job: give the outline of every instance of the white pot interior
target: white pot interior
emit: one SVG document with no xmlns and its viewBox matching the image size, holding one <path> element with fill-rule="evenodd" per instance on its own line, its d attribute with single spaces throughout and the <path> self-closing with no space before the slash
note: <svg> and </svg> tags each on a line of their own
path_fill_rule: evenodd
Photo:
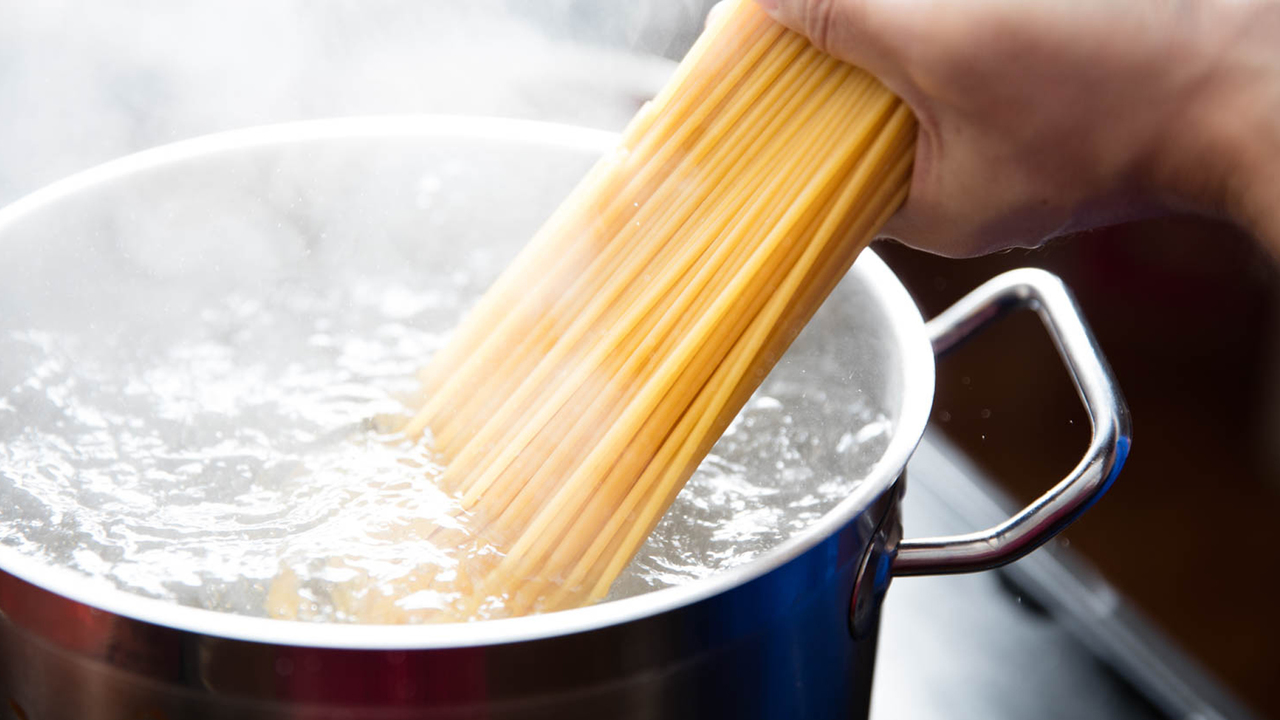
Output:
<svg viewBox="0 0 1280 720">
<path fill-rule="evenodd" d="M 310 645 L 427 646 L 540 636 L 622 621 L 705 597 L 768 571 L 847 523 L 896 478 L 922 433 L 933 393 L 933 359 L 918 311 L 892 273 L 868 251 L 778 365 L 731 433 L 730 472 L 762 481 L 737 495 L 731 483 L 679 501 L 655 540 L 615 589 L 616 601 L 553 615 L 472 624 L 468 628 L 318 626 L 209 612 L 238 588 L 228 577 L 260 585 L 272 557 L 235 567 L 254 544 L 278 542 L 285 525 L 302 532 L 329 518 L 361 515 L 323 494 L 303 497 L 312 509 L 290 520 L 270 510 L 271 482 L 300 483 L 269 441 L 256 445 L 244 434 L 278 429 L 325 438 L 325 413 L 390 406 L 392 394 L 412 391 L 412 359 L 433 349 L 440 336 L 415 332 L 418 326 L 448 327 L 459 308 L 436 296 L 472 297 L 480 292 L 609 143 L 610 134 L 565 126 L 471 118 L 425 117 L 326 121 L 227 133 L 143 153 L 70 178 L 0 211 L 0 393 L 0 443 L 9 455 L 0 477 L 3 568 L 36 584 L 118 613 L 206 633 Z M 723 508 L 752 496 L 766 515 L 779 505 L 818 506 L 804 522 L 782 516 L 739 535 Z M 310 404 L 280 378 L 298 380 L 323 362 L 354 371 L 333 375 L 325 402 Z M 662 574 L 736 547 L 751 554 L 717 572 L 689 571 L 676 587 L 663 589 Z M 189 568 L 212 556 L 226 576 L 210 584 Z M 790 427 L 782 444 L 752 440 L 770 423 Z M 202 475 L 180 461 L 218 460 L 222 476 Z M 127 579 L 123 587 L 83 576 L 106 568 Z M 376 385 L 379 377 L 391 388 L 374 397 L 341 383 Z M 258 374 L 238 372 L 269 356 L 281 360 Z M 149 417 L 163 418 L 145 433 L 120 430 Z M 201 517 L 212 517 L 222 534 L 199 536 Z M 312 304 L 293 307 L 288 293 L 300 288 Z M 137 463 L 148 452 L 163 455 L 168 463 Z M 241 449 L 219 455 L 229 436 Z M 325 335 L 351 341 L 335 351 Z M 279 553 L 306 552 L 297 542 Z M 291 313 L 305 322 L 295 333 Z"/>
</svg>

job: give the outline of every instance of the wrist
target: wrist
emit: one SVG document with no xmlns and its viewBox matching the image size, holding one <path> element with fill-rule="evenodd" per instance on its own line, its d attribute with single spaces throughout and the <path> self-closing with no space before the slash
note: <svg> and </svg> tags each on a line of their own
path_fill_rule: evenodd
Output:
<svg viewBox="0 0 1280 720">
<path fill-rule="evenodd" d="M 1280 3 L 1266 1 L 1245 6 L 1248 26 L 1242 31 L 1233 65 L 1237 74 L 1240 96 L 1235 106 L 1240 116 L 1231 136 L 1234 140 L 1232 151 L 1238 171 L 1228 184 L 1228 211 L 1232 217 L 1276 253 L 1280 253 Z"/>
<path fill-rule="evenodd" d="M 1269 0 L 1212 0 L 1201 25 L 1186 45 L 1187 51 L 1181 61 L 1199 69 L 1188 84 L 1179 112 L 1170 118 L 1165 136 L 1170 142 L 1157 149 L 1153 186 L 1162 203 L 1176 210 L 1187 210 L 1219 216 L 1243 226 L 1275 251 L 1280 252 L 1280 4 Z"/>
</svg>

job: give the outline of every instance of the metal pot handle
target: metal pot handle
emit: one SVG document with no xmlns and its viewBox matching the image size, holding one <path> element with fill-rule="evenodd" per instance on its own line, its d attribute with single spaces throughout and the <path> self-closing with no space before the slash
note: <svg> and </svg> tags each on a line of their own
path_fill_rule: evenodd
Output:
<svg viewBox="0 0 1280 720">
<path fill-rule="evenodd" d="M 1105 493 L 1119 472 L 1129 452 L 1131 433 L 1129 414 L 1111 371 L 1081 316 L 1077 304 L 1060 279 L 1041 269 L 1020 269 L 1001 274 L 977 288 L 926 324 L 936 354 L 946 353 L 990 323 L 1021 307 L 1035 310 L 1051 336 L 1077 388 L 1092 424 L 1092 438 L 1083 459 L 1062 481 L 1011 518 L 992 528 L 971 534 L 901 541 L 891 571 L 897 576 L 973 572 L 1004 565 L 1027 554 L 1060 532 Z"/>
</svg>

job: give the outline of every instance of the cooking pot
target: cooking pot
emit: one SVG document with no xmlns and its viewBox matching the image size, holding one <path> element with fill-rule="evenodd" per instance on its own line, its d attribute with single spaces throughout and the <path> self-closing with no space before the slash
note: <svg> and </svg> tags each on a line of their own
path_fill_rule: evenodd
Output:
<svg viewBox="0 0 1280 720">
<path fill-rule="evenodd" d="M 1128 415 L 1109 369 L 1064 285 L 1043 270 L 1019 269 L 993 279 L 926 324 L 894 273 L 868 249 L 773 373 L 796 373 L 791 355 L 813 351 L 837 362 L 831 377 L 796 375 L 796 382 L 854 382 L 882 407 L 894 430 L 883 452 L 850 495 L 802 532 L 744 564 L 678 586 L 569 611 L 527 617 L 448 625 L 384 626 L 304 623 L 220 613 L 126 593 L 0 544 L 0 678 L 8 716 L 20 718 L 817 718 L 856 717 L 867 712 L 880 606 L 893 576 L 979 571 L 1013 561 L 1053 536 L 1093 503 L 1114 480 L 1129 450 Z M 432 116 L 304 122 L 224 133 L 143 152 L 73 176 L 0 210 L 0 313 L 87 329 L 116 303 L 170 313 L 166 294 L 182 283 L 270 283 L 290 275 L 321 242 L 332 261 L 374 276 L 385 268 L 440 261 L 442 247 L 474 247 L 497 237 L 526 238 L 593 160 L 612 147 L 612 134 L 575 127 L 498 119 Z M 1071 474 L 1004 524 L 965 536 L 902 540 L 898 500 L 905 489 L 904 469 L 925 429 L 934 390 L 934 357 L 1015 308 L 1031 308 L 1042 318 L 1080 392 L 1094 428 L 1086 454 Z M 252 246 L 237 247 L 238 229 L 252 226 Z M 446 191 L 425 199 L 423 178 Z M 194 265 L 206 269 L 194 280 L 183 274 Z"/>
</svg>

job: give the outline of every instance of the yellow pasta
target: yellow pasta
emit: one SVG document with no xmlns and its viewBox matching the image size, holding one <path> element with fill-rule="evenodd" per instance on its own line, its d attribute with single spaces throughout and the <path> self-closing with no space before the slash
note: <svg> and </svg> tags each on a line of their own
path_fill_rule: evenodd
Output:
<svg viewBox="0 0 1280 720">
<path fill-rule="evenodd" d="M 453 609 L 428 616 L 399 611 L 389 597 L 349 611 L 362 619 L 384 621 L 457 619 L 474 616 L 483 604 L 487 615 L 514 615 L 567 608 L 603 598 L 714 442 L 906 193 L 914 150 L 915 120 L 902 103 L 869 75 L 817 51 L 804 38 L 774 23 L 749 0 L 736 0 L 708 28 L 663 91 L 627 127 L 618 150 L 599 162 L 485 295 L 421 375 L 427 400 L 402 433 L 415 440 L 427 431 L 446 468 L 440 482 L 459 499 L 464 530 L 436 531 L 432 543 L 462 542 L 473 534 L 499 551 L 468 559 L 457 578 L 418 578 L 418 587 L 467 588 Z"/>
</svg>

